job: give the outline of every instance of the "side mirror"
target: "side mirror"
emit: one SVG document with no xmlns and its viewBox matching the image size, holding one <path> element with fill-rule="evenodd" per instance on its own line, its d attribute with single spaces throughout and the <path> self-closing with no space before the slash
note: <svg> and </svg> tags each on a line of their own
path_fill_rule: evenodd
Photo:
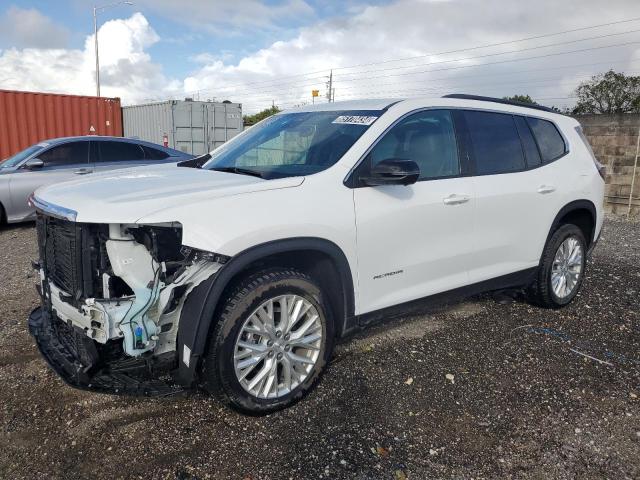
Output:
<svg viewBox="0 0 640 480">
<path fill-rule="evenodd" d="M 25 163 L 24 166 L 27 170 L 35 170 L 40 169 L 44 167 L 44 162 L 41 160 L 37 158 L 32 158 Z"/>
<path fill-rule="evenodd" d="M 411 160 L 392 158 L 381 161 L 372 167 L 369 175 L 360 179 L 366 185 L 370 186 L 393 185 L 402 185 L 406 186 L 415 183 L 418 179 L 420 175 L 420 170 L 418 164 Z"/>
</svg>

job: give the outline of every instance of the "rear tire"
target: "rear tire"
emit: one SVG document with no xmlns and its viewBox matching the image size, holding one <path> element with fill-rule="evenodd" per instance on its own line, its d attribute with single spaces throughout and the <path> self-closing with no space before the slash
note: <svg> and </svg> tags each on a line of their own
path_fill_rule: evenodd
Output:
<svg viewBox="0 0 640 480">
<path fill-rule="evenodd" d="M 319 286 L 307 275 L 293 269 L 273 268 L 251 275 L 240 281 L 224 302 L 220 316 L 214 327 L 207 355 L 204 360 L 202 376 L 205 389 L 216 396 L 224 403 L 242 412 L 257 415 L 270 413 L 291 406 L 309 393 L 317 383 L 331 356 L 334 342 L 334 328 L 328 305 Z"/>
<path fill-rule="evenodd" d="M 582 284 L 586 266 L 586 241 L 580 228 L 572 224 L 565 224 L 558 228 L 551 236 L 546 245 L 542 255 L 536 279 L 529 289 L 529 295 L 532 302 L 546 308 L 560 308 L 569 304 L 576 296 Z"/>
</svg>

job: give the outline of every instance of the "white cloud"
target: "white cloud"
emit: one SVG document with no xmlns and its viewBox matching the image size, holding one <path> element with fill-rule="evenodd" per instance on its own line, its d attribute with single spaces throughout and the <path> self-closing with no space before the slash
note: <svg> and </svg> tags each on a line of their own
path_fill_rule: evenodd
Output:
<svg viewBox="0 0 640 480">
<path fill-rule="evenodd" d="M 640 30 L 640 21 L 635 21 L 630 14 L 638 0 L 620 0 L 604 4 L 599 0 L 540 0 L 528 3 L 505 0 L 397 0 L 387 5 L 349 8 L 343 15 L 302 28 L 294 39 L 276 42 L 237 61 L 227 52 L 211 48 L 202 52 L 203 41 L 194 42 L 193 55 L 172 59 L 152 59 L 148 51 L 160 38 L 142 14 L 107 22 L 100 29 L 102 95 L 119 96 L 127 103 L 191 96 L 241 101 L 247 114 L 268 106 L 274 101 L 284 107 L 310 100 L 311 89 L 325 90 L 326 75 L 333 68 L 337 100 L 368 97 L 400 97 L 461 92 L 500 96 L 526 93 L 549 104 L 564 105 L 572 101 L 566 98 L 578 84 L 593 74 L 612 68 L 633 73 L 640 73 L 640 44 L 561 55 L 555 53 L 640 40 L 640 32 L 517 53 L 453 62 L 449 60 L 505 52 L 599 35 Z M 16 48 L 0 51 L 0 88 L 9 88 L 91 94 L 95 93 L 93 36 L 88 36 L 83 49 Z M 293 15 L 307 15 L 311 8 L 302 0 L 282 0 L 270 7 L 254 0 L 230 2 L 186 0 L 180 3 L 155 0 L 152 7 L 179 21 L 194 21 L 209 26 L 251 29 L 280 24 Z M 626 19 L 627 23 L 505 45 L 448 54 L 426 54 L 461 49 Z M 160 62 L 190 62 L 194 69 L 186 78 L 174 80 L 164 77 Z M 424 57 L 354 68 L 348 66 L 416 56 Z M 552 55 L 537 60 L 505 62 L 540 55 Z M 464 68 L 472 64 L 503 62 L 487 66 Z M 305 72 L 318 72 L 301 76 Z"/>
<path fill-rule="evenodd" d="M 58 25 L 35 9 L 23 9 L 11 5 L 0 18 L 0 44 L 9 44 L 18 48 L 64 48 L 67 44 L 69 34 L 68 30 L 62 26 Z"/>
<path fill-rule="evenodd" d="M 153 62 L 145 50 L 160 39 L 142 14 L 136 13 L 127 19 L 107 21 L 99 30 L 101 83 L 101 95 L 121 97 L 125 103 L 133 103 L 154 99 L 164 99 L 173 88 L 179 88 L 179 83 L 169 81 L 163 76 L 161 66 Z M 4 88 L 40 91 L 60 92 L 91 95 L 95 94 L 95 79 L 94 35 L 90 35 L 85 42 L 84 49 L 59 49 L 13 48 L 0 52 L 0 86 Z"/>
<path fill-rule="evenodd" d="M 279 42 L 245 57 L 235 64 L 227 64 L 217 56 L 183 80 L 185 91 L 200 91 L 201 96 L 242 101 L 248 111 L 269 106 L 273 100 L 285 106 L 309 100 L 311 89 L 325 90 L 325 76 L 334 67 L 337 100 L 359 97 L 438 95 L 452 91 L 502 96 L 521 93 L 544 99 L 545 103 L 562 105 L 572 101 L 566 98 L 579 82 L 594 73 L 611 68 L 624 69 L 639 45 L 548 57 L 538 60 L 509 62 L 478 68 L 450 68 L 541 55 L 638 40 L 638 33 L 534 50 L 524 53 L 447 63 L 432 63 L 503 52 L 617 32 L 640 29 L 640 21 L 496 47 L 442 55 L 433 55 L 413 60 L 353 69 L 339 69 L 345 66 L 440 52 L 508 41 L 529 36 L 567 30 L 630 18 L 629 14 L 637 0 L 622 0 L 604 4 L 598 0 L 541 0 L 529 3 L 500 0 L 489 2 L 482 0 L 398 0 L 388 5 L 367 7 L 356 11 L 349 17 L 336 18 L 301 29 L 299 35 L 292 40 Z M 301 72 L 321 72 L 316 74 L 277 81 L 278 77 L 295 75 Z M 441 71 L 425 74 L 389 76 L 394 73 L 409 73 L 429 69 Z M 599 64 L 590 66 L 564 68 L 584 64 Z M 640 71 L 640 62 L 633 68 Z"/>
<path fill-rule="evenodd" d="M 225 36 L 241 32 L 252 33 L 246 29 L 271 29 L 286 23 L 292 19 L 298 19 L 313 16 L 313 9 L 303 0 L 283 0 L 267 3 L 257 0 L 182 0 L 178 2 L 174 0 L 137 0 L 137 4 L 156 11 L 168 17 L 188 25 L 206 29 L 210 33 Z"/>
</svg>

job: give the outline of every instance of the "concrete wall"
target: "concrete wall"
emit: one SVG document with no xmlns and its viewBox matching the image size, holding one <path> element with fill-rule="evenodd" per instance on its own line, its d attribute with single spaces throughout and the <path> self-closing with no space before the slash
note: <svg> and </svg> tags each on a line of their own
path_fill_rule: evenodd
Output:
<svg viewBox="0 0 640 480">
<path fill-rule="evenodd" d="M 605 207 L 608 212 L 627 215 L 635 160 L 637 153 L 638 137 L 640 133 L 640 114 L 623 114 L 621 115 L 582 115 L 573 117 L 580 122 L 598 160 L 607 167 L 605 198 Z M 631 215 L 636 217 L 640 216 L 640 158 L 636 174 L 633 196 L 631 203 Z"/>
</svg>

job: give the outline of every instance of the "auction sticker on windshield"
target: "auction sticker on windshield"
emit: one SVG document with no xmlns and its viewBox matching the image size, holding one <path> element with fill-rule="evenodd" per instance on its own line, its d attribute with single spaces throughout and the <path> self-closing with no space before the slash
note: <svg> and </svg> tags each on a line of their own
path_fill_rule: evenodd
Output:
<svg viewBox="0 0 640 480">
<path fill-rule="evenodd" d="M 339 116 L 331 123 L 338 124 L 347 124 L 366 125 L 370 125 L 379 117 L 373 116 L 364 116 L 346 115 Z"/>
</svg>

